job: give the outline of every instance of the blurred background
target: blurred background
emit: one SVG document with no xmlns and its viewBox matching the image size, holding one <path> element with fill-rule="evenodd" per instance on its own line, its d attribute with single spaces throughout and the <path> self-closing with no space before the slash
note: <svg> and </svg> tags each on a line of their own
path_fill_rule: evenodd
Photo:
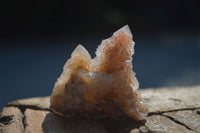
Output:
<svg viewBox="0 0 200 133">
<path fill-rule="evenodd" d="M 62 68 L 74 49 L 78 44 L 82 44 L 90 53 L 94 57 L 95 50 L 102 40 L 111 36 L 113 32 L 125 25 L 128 24 L 133 33 L 133 38 L 136 43 L 135 49 L 135 53 L 133 57 L 134 70 L 140 83 L 140 88 L 160 87 L 183 86 L 191 86 L 200 85 L 200 0 L 170 0 L 166 1 L 152 0 L 136 0 L 132 1 L 126 0 L 121 1 L 117 0 L 83 0 L 32 0 L 28 1 L 24 0 L 10 0 L 1 2 L 0 7 L 0 72 L 0 109 L 10 101 L 18 99 L 51 95 L 52 90 L 55 82 L 62 72 Z"/>
</svg>

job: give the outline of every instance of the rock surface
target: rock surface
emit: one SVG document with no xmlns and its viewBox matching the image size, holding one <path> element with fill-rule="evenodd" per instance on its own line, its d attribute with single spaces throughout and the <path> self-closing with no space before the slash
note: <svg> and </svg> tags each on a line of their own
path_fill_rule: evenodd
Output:
<svg viewBox="0 0 200 133">
<path fill-rule="evenodd" d="M 23 115 L 19 108 L 15 107 L 5 107 L 2 111 L 0 119 L 0 132 L 5 133 L 22 133 L 24 130 L 23 119 Z"/>
<path fill-rule="evenodd" d="M 53 113 L 49 110 L 49 97 L 39 98 L 33 98 L 21 100 L 14 101 L 9 103 L 2 111 L 0 119 L 0 132 L 3 133 L 24 133 L 22 132 L 29 133 L 90 133 L 130 133 L 145 133 L 149 132 L 168 133 L 200 133 L 200 86 L 196 86 L 194 87 L 170 88 L 150 89 L 140 90 L 142 97 L 145 101 L 149 110 L 148 116 L 146 122 L 124 122 L 117 121 L 110 119 L 100 119 L 102 120 L 83 118 L 67 118 L 57 115 Z"/>
<path fill-rule="evenodd" d="M 200 115 L 198 114 L 197 113 L 195 110 L 185 110 L 181 111 L 173 112 L 164 113 L 164 115 L 165 115 L 176 121 L 178 121 L 185 125 L 188 128 L 193 130 L 197 132 L 200 132 Z"/>
</svg>

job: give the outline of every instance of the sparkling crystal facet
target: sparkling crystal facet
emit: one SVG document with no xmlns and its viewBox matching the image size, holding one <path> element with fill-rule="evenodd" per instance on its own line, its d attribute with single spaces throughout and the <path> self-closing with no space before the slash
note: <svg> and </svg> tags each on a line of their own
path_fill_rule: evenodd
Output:
<svg viewBox="0 0 200 133">
<path fill-rule="evenodd" d="M 50 107 L 52 111 L 58 114 L 63 115 L 67 117 L 80 116 L 86 116 L 95 118 L 104 117 L 113 117 L 126 118 L 124 117 L 132 118 L 136 120 L 140 120 L 145 119 L 146 114 L 146 110 L 139 95 L 137 91 L 139 85 L 134 73 L 132 70 L 132 56 L 134 53 L 134 46 L 135 44 L 132 39 L 132 35 L 130 30 L 128 26 L 124 26 L 124 27 L 115 32 L 112 37 L 102 41 L 101 45 L 97 49 L 96 56 L 93 60 L 88 52 L 83 46 L 79 45 L 77 47 L 72 54 L 70 59 L 66 62 L 61 75 L 58 79 L 55 85 L 50 101 L 51 105 Z"/>
</svg>

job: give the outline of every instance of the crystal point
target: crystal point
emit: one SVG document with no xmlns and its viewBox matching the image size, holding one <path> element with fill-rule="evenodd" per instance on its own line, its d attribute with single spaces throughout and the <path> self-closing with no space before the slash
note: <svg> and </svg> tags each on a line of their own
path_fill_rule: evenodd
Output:
<svg viewBox="0 0 200 133">
<path fill-rule="evenodd" d="M 70 59 L 66 62 L 61 75 L 55 84 L 53 92 L 50 101 L 51 104 L 50 107 L 53 112 L 63 115 L 67 117 L 80 116 L 85 116 L 95 118 L 104 117 L 127 118 L 131 118 L 135 120 L 140 120 L 145 119 L 146 115 L 146 109 L 143 104 L 140 96 L 137 91 L 139 85 L 134 73 L 132 70 L 132 56 L 134 53 L 134 46 L 135 44 L 132 39 L 132 35 L 130 30 L 128 26 L 126 25 L 114 33 L 112 37 L 102 41 L 101 45 L 97 49 L 95 58 L 91 60 L 91 57 L 87 50 L 81 45 L 78 45 L 72 54 Z"/>
</svg>

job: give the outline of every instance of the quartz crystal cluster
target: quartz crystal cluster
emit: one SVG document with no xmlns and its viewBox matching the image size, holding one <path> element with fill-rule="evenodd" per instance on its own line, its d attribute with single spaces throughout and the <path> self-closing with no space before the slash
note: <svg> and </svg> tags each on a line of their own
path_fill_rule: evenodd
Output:
<svg viewBox="0 0 200 133">
<path fill-rule="evenodd" d="M 132 35 L 130 30 L 128 26 L 124 26 L 113 34 L 113 36 L 107 39 L 102 41 L 102 42 L 96 51 L 96 57 L 92 59 L 90 55 L 86 49 L 82 45 L 78 45 L 72 54 L 70 59 L 65 63 L 61 76 L 57 80 L 55 84 L 53 92 L 50 101 L 50 106 L 51 110 L 57 114 L 66 116 L 67 117 L 71 117 L 84 116 L 94 118 L 110 117 L 121 118 L 130 118 L 136 120 L 141 120 L 145 119 L 146 115 L 146 110 L 140 97 L 137 91 L 139 85 L 134 73 L 132 69 L 132 56 L 134 53 L 134 46 L 135 44 L 132 39 Z"/>
</svg>

